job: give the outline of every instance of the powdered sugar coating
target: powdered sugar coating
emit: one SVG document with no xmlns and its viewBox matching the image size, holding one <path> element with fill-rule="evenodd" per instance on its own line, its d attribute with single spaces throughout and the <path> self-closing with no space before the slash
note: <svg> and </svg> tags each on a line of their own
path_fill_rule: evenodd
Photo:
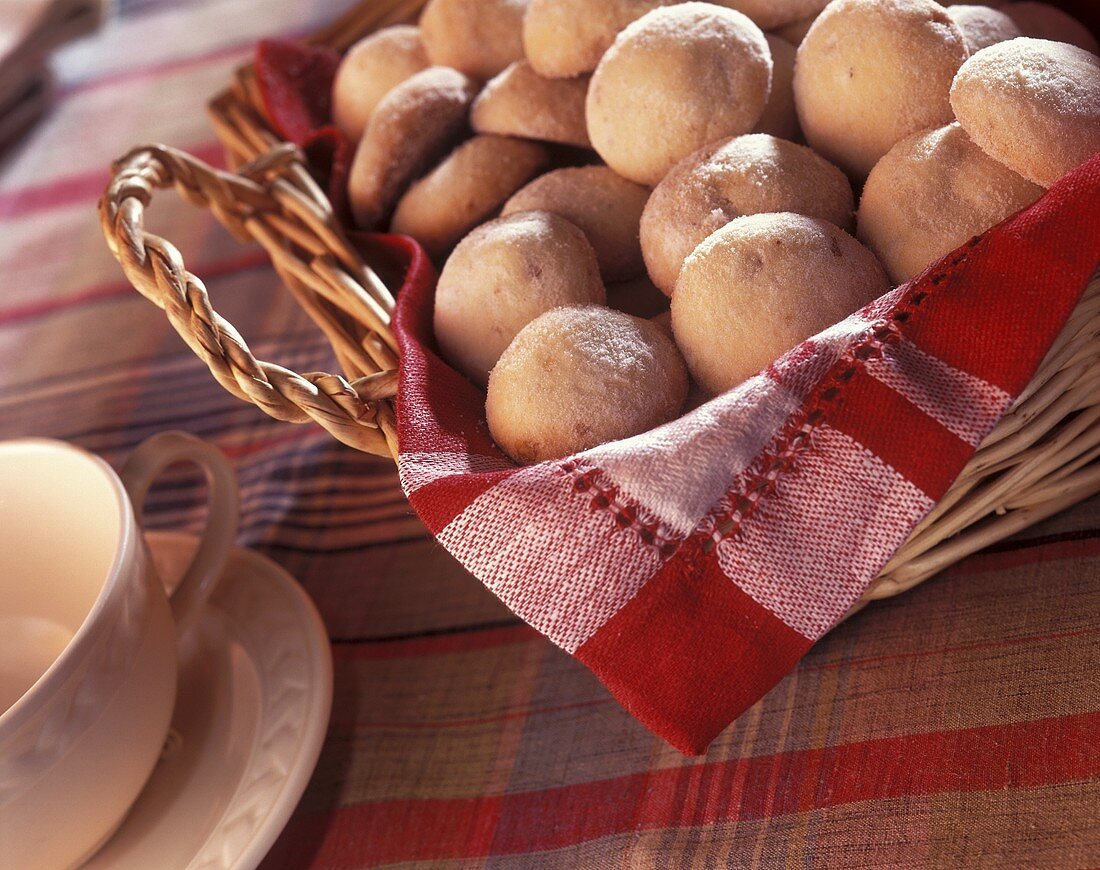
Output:
<svg viewBox="0 0 1100 870">
<path fill-rule="evenodd" d="M 489 379 L 486 409 L 489 428 L 498 445 L 518 462 L 529 463 L 560 458 L 601 444 L 640 434 L 677 417 L 687 395 L 687 376 L 683 360 L 672 341 L 657 324 L 599 306 L 571 306 L 547 312 L 526 326 L 501 356 Z"/>
<path fill-rule="evenodd" d="M 396 206 L 391 226 L 392 232 L 410 235 L 417 239 L 434 259 L 441 256 L 472 229 L 497 211 L 505 200 L 548 164 L 549 155 L 538 143 L 509 137 L 480 135 L 464 142 L 430 173 L 411 186 Z"/>
<path fill-rule="evenodd" d="M 672 299 L 672 321 L 675 337 L 694 379 L 707 391 L 720 394 L 754 375 L 790 348 L 852 313 L 890 289 L 884 271 L 872 253 L 844 231 L 829 222 L 791 213 L 755 215 L 737 218 L 707 238 L 685 262 Z"/>
<path fill-rule="evenodd" d="M 585 120 L 585 102 L 589 78 L 553 79 L 541 76 L 525 61 L 518 61 L 507 68 L 487 84 L 473 104 L 470 123 L 478 132 L 517 136 L 561 143 L 586 148 L 591 147 Z"/>
<path fill-rule="evenodd" d="M 452 67 L 472 77 L 485 81 L 493 77 L 512 63 L 523 58 L 522 29 L 527 0 L 429 0 L 423 10 L 419 22 L 428 56 L 433 64 Z"/>
<path fill-rule="evenodd" d="M 477 90 L 476 82 L 452 69 L 433 67 L 414 75 L 390 91 L 376 107 L 365 135 L 357 147 L 351 167 L 348 186 L 349 203 L 356 223 L 361 229 L 373 229 L 387 218 L 397 199 L 410 183 L 451 147 L 467 128 L 467 114 Z"/>
<path fill-rule="evenodd" d="M 862 194 L 858 219 L 858 238 L 875 252 L 895 283 L 902 284 L 965 242 L 1038 199 L 1045 191 L 988 156 L 974 143 L 958 123 L 903 139 L 883 158 L 871 173 Z"/>
<path fill-rule="evenodd" d="M 635 277 L 644 271 L 638 236 L 641 215 L 649 195 L 648 188 L 626 180 L 604 165 L 560 169 L 544 174 L 521 189 L 505 204 L 502 213 L 506 215 L 520 211 L 545 210 L 562 216 L 580 228 L 594 249 L 604 281 L 620 281 Z"/>
<path fill-rule="evenodd" d="M 1008 3 L 1001 7 L 1002 11 L 1012 18 L 1024 36 L 1071 44 L 1095 54 L 1100 50 L 1095 36 L 1079 21 L 1060 9 L 1047 3 L 1027 1 Z"/>
<path fill-rule="evenodd" d="M 581 231 L 567 220 L 548 212 L 521 212 L 480 225 L 456 246 L 443 268 L 438 281 L 434 313 L 435 336 L 446 359 L 475 382 L 484 385 L 494 364 L 519 331 L 537 316 L 556 307 L 573 304 L 602 304 L 607 300 L 594 252 Z"/>
<path fill-rule="evenodd" d="M 987 6 L 969 5 L 961 4 L 948 7 L 948 14 L 963 33 L 971 54 L 996 43 L 1016 38 L 1023 35 L 1016 23 L 1005 13 Z"/>
<path fill-rule="evenodd" d="M 788 42 L 771 34 L 765 34 L 773 60 L 773 74 L 770 94 L 763 113 L 756 126 L 755 131 L 771 134 L 783 139 L 795 139 L 799 134 L 798 121 L 793 92 L 793 81 L 796 58 L 796 48 Z"/>
<path fill-rule="evenodd" d="M 396 25 L 376 31 L 353 45 L 342 59 L 333 84 L 332 110 L 334 123 L 353 141 L 361 138 L 371 113 L 384 96 L 397 85 L 430 65 L 421 40 L 418 26 Z"/>
<path fill-rule="evenodd" d="M 795 100 L 802 129 L 810 146 L 855 178 L 864 178 L 889 149 L 907 135 L 952 121 L 949 93 L 953 77 L 969 53 L 962 33 L 943 7 L 930 0 L 835 0 L 821 14 L 798 49 L 794 81 Z"/>
<path fill-rule="evenodd" d="M 618 34 L 628 25 L 654 9 L 667 4 L 670 0 L 530 0 L 523 24 L 523 41 L 527 59 L 540 75 L 556 78 L 572 77 L 593 71 Z"/>
<path fill-rule="evenodd" d="M 761 117 L 770 92 L 772 63 L 769 48 L 761 30 L 741 13 L 706 3 L 690 2 L 657 9 L 627 27 L 603 57 L 593 75 L 586 103 L 587 126 L 595 150 L 618 174 L 642 184 L 655 185 L 676 162 L 710 142 L 751 130 Z"/>
<path fill-rule="evenodd" d="M 1024 37 L 995 45 L 978 52 L 960 70 L 951 91 L 951 102 L 958 119 L 968 134 L 986 153 L 1034 183 L 1047 187 L 1100 150 L 1100 58 L 1076 46 Z"/>
<path fill-rule="evenodd" d="M 847 229 L 853 226 L 854 199 L 850 183 L 841 171 L 806 147 L 765 134 L 750 134 L 707 146 L 676 165 L 654 190 L 644 210 L 640 227 L 641 247 L 650 279 L 667 294 L 671 295 L 683 262 L 699 243 L 731 220 L 744 215 L 768 212 L 794 212 L 824 219 Z"/>
</svg>

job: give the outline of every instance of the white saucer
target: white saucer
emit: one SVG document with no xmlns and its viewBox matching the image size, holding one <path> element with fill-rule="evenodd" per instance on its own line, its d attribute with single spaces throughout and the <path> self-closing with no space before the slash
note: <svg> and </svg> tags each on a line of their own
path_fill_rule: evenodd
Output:
<svg viewBox="0 0 1100 870">
<path fill-rule="evenodd" d="M 174 868 L 255 868 L 285 826 L 315 768 L 327 728 L 332 698 L 332 665 L 328 637 L 313 604 L 289 574 L 267 558 L 239 548 L 232 553 L 225 573 L 193 633 L 181 644 L 179 685 L 172 727 L 161 761 L 121 827 L 84 867 L 170 870 Z M 181 574 L 197 541 L 188 535 L 152 532 L 147 535 L 150 550 L 163 580 L 171 589 Z"/>
</svg>

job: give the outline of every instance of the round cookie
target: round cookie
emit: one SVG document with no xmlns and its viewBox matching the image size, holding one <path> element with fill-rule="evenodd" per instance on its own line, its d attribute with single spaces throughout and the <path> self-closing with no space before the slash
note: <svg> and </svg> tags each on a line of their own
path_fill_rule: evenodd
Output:
<svg viewBox="0 0 1100 870">
<path fill-rule="evenodd" d="M 677 417 L 687 395 L 688 381 L 683 361 L 673 342 L 658 324 L 599 306 L 569 306 L 547 312 L 527 325 L 503 353 L 489 378 L 486 411 L 490 432 L 497 444 L 517 462 L 528 463 L 557 459 L 613 441 L 644 433 Z"/>
<path fill-rule="evenodd" d="M 654 9 L 667 4 L 670 0 L 530 0 L 523 24 L 523 40 L 526 56 L 535 71 L 543 76 L 557 78 L 573 77 L 593 71 L 618 34 L 628 25 Z"/>
<path fill-rule="evenodd" d="M 1079 21 L 1060 9 L 1047 3 L 1039 2 L 1013 2 L 1003 6 L 1002 11 L 1011 17 L 1024 36 L 1071 44 L 1097 55 L 1100 50 L 1096 37 Z"/>
<path fill-rule="evenodd" d="M 842 230 L 829 222 L 789 213 L 755 215 L 737 218 L 707 238 L 688 258 L 678 280 L 671 307 L 674 335 L 695 380 L 707 391 L 718 394 L 736 386 L 809 337 L 848 316 L 889 289 L 886 276 L 873 254 Z"/>
<path fill-rule="evenodd" d="M 391 232 L 410 235 L 419 241 L 433 258 L 441 256 L 472 229 L 496 212 L 505 200 L 547 165 L 549 158 L 545 149 L 537 143 L 514 138 L 480 134 L 463 143 L 435 169 L 412 185 L 398 203 L 391 224 Z"/>
<path fill-rule="evenodd" d="M 986 6 L 960 4 L 948 7 L 948 14 L 963 34 L 971 54 L 991 45 L 1019 37 L 1023 34 L 1013 20 L 1003 12 Z"/>
<path fill-rule="evenodd" d="M 657 286 L 671 296 L 682 264 L 701 241 L 733 219 L 748 214 L 772 212 L 795 212 L 824 219 L 845 228 L 853 227 L 854 200 L 851 185 L 844 174 L 808 148 L 765 134 L 750 134 L 708 146 L 679 163 L 654 190 L 643 213 L 640 228 L 641 246 L 648 274 Z"/>
<path fill-rule="evenodd" d="M 621 281 L 638 276 L 644 269 L 638 237 L 640 218 L 649 196 L 649 189 L 623 178 L 604 166 L 585 166 L 559 169 L 542 175 L 518 191 L 505 205 L 502 213 L 506 215 L 521 211 L 545 210 L 562 216 L 582 230 L 595 251 L 604 281 Z"/>
<path fill-rule="evenodd" d="M 761 117 L 770 92 L 772 61 L 767 43 L 760 29 L 741 13 L 706 3 L 690 2 L 654 10 L 626 28 L 603 57 L 591 79 L 586 105 L 587 126 L 594 148 L 611 168 L 628 179 L 647 185 L 655 185 L 676 162 L 712 141 L 752 130 Z"/>
<path fill-rule="evenodd" d="M 863 190 L 858 217 L 858 238 L 877 255 L 895 284 L 904 283 L 959 246 L 1038 199 L 1045 191 L 988 156 L 974 143 L 958 123 L 914 135 L 897 144 L 873 169 Z"/>
<path fill-rule="evenodd" d="M 1076 46 L 1025 37 L 1000 43 L 976 53 L 960 70 L 951 91 L 951 102 L 957 118 L 968 134 L 987 154 L 1036 184 L 1047 187 L 1100 150 L 1100 58 Z"/>
<path fill-rule="evenodd" d="M 522 39 L 523 19 L 528 0 L 429 0 L 420 17 L 421 36 L 432 64 L 451 67 L 482 81 L 488 80 L 524 56 Z"/>
<path fill-rule="evenodd" d="M 467 128 L 468 110 L 478 88 L 471 79 L 452 69 L 433 67 L 414 75 L 390 91 L 376 107 L 366 133 L 357 147 L 350 170 L 348 185 L 349 204 L 357 226 L 363 229 L 372 229 L 385 220 L 398 198 L 409 184 L 454 143 Z"/>
<path fill-rule="evenodd" d="M 799 134 L 797 112 L 794 99 L 793 82 L 796 54 L 796 48 L 788 42 L 771 34 L 765 34 L 773 61 L 773 72 L 770 96 L 763 113 L 755 128 L 757 132 L 767 133 L 783 139 L 795 139 Z"/>
<path fill-rule="evenodd" d="M 392 88 L 430 65 L 421 40 L 418 26 L 396 25 L 379 30 L 354 44 L 343 57 L 337 70 L 333 85 L 332 108 L 334 124 L 352 140 L 358 140 L 365 130 L 369 116 L 377 105 Z"/>
<path fill-rule="evenodd" d="M 471 125 L 477 132 L 519 136 L 587 148 L 591 147 L 585 121 L 585 102 L 589 78 L 553 79 L 540 76 L 527 61 L 518 61 L 507 68 L 488 83 L 474 102 L 471 112 Z"/>
<path fill-rule="evenodd" d="M 948 95 L 953 77 L 968 56 L 967 42 L 944 8 L 931 0 L 835 0 L 821 14 L 799 47 L 793 87 L 801 128 L 812 148 L 856 178 L 865 178 L 875 164 L 899 139 L 923 129 L 948 123 L 953 119 Z"/>
<path fill-rule="evenodd" d="M 594 252 L 581 231 L 562 217 L 546 212 L 522 212 L 485 223 L 466 236 L 455 248 L 441 271 L 437 287 L 434 312 L 434 333 L 445 358 L 474 382 L 484 385 L 493 366 L 517 333 L 535 317 L 553 308 L 573 304 L 604 304 L 606 297 Z"/>
</svg>

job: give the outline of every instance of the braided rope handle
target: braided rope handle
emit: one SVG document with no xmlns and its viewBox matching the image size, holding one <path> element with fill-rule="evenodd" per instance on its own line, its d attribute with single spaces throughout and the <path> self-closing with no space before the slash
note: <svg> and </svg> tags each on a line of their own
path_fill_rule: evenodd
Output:
<svg viewBox="0 0 1100 870">
<path fill-rule="evenodd" d="M 113 164 L 113 177 L 98 205 L 101 222 L 108 245 L 134 288 L 167 313 L 170 323 L 226 390 L 280 420 L 297 423 L 315 421 L 345 444 L 376 455 L 395 456 L 397 448 L 392 401 L 397 389 L 397 349 L 388 325 L 394 299 L 345 238 L 326 198 L 306 172 L 297 148 L 283 143 L 232 173 L 218 170 L 183 152 L 164 145 L 147 145 L 132 151 Z M 203 282 L 185 268 L 181 253 L 172 243 L 145 230 L 144 219 L 154 191 L 174 187 L 187 202 L 209 209 L 237 239 L 260 242 L 287 286 L 330 340 L 348 377 L 323 372 L 300 374 L 256 358 L 237 330 L 214 310 Z"/>
</svg>

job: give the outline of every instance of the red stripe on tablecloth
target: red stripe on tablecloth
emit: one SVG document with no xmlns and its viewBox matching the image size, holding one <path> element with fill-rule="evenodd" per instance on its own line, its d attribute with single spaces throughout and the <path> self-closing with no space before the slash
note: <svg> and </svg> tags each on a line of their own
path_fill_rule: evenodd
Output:
<svg viewBox="0 0 1100 870">
<path fill-rule="evenodd" d="M 385 660 L 435 656 L 476 651 L 508 645 L 523 643 L 542 638 L 536 630 L 524 624 L 444 635 L 358 643 L 344 641 L 335 643 L 333 649 L 333 657 L 339 660 Z"/>
<path fill-rule="evenodd" d="M 315 866 L 346 867 L 401 861 L 473 858 L 550 850 L 629 831 L 767 818 L 866 801 L 951 792 L 973 792 L 1042 787 L 1100 776 L 1099 712 L 1010 724 L 913 734 L 643 773 L 537 791 L 476 798 L 377 801 L 341 808 L 329 815 L 293 817 L 274 866 L 302 866 L 310 860 Z M 685 777 L 717 777 L 740 786 L 726 799 L 685 801 L 679 785 Z M 295 854 L 293 843 L 314 845 L 320 840 L 316 854 Z"/>
<path fill-rule="evenodd" d="M 799 670 L 809 672 L 830 670 L 895 661 L 964 652 L 1013 647 L 1048 640 L 1065 639 L 1100 634 L 1100 626 L 1073 631 L 1052 632 L 956 645 L 916 650 L 903 653 L 870 657 L 845 659 L 838 661 L 819 664 L 802 664 Z"/>
<path fill-rule="evenodd" d="M 829 424 L 850 437 L 883 460 L 932 499 L 938 499 L 955 479 L 974 451 L 973 446 L 960 438 L 909 401 L 860 367 L 844 388 L 843 399 L 826 413 Z"/>
<path fill-rule="evenodd" d="M 23 321 L 58 313 L 83 305 L 99 302 L 112 298 L 136 293 L 132 285 L 126 280 L 96 285 L 66 297 L 44 299 L 0 311 L 0 326 L 6 326 Z M 193 266 L 194 273 L 205 279 L 214 279 L 270 264 L 268 256 L 262 251 L 253 251 L 234 258 Z"/>
<path fill-rule="evenodd" d="M 932 269 L 931 274 L 943 273 L 938 289 L 913 311 L 911 322 L 905 327 L 906 335 L 923 350 L 1015 396 L 1027 383 L 1080 296 L 1065 292 L 1065 287 L 1082 291 L 1098 265 L 1095 253 L 1100 236 L 1100 195 L 1083 195 L 1100 187 L 1100 154 L 1067 179 L 1057 183 L 1039 203 L 985 235 L 976 246 L 964 246 L 966 276 L 957 284 L 957 268 L 950 265 L 953 254 Z M 1056 281 L 1058 292 L 1051 293 L 1051 283 Z M 1018 311 L 1028 311 L 1027 317 L 1021 320 Z M 980 292 L 992 286 L 1000 292 Z"/>
<path fill-rule="evenodd" d="M 811 645 L 808 639 L 792 629 L 736 586 L 720 569 L 713 553 L 704 556 L 700 538 L 684 542 L 677 554 L 576 652 L 576 657 L 593 670 L 628 711 L 683 752 L 698 755 L 725 726 L 775 684 L 791 668 Z M 700 673 L 700 662 L 706 662 L 705 673 Z"/>
<path fill-rule="evenodd" d="M 196 54 L 133 67 L 119 71 L 70 82 L 59 91 L 58 96 L 63 99 L 107 86 L 113 86 L 143 79 L 151 79 L 170 73 L 176 73 L 199 67 L 222 60 L 237 58 L 244 60 L 252 55 L 257 39 L 251 38 L 244 41 L 236 42 Z M 298 32 L 283 34 L 282 38 L 293 38 Z M 271 38 L 281 38 L 277 35 Z"/>
<path fill-rule="evenodd" d="M 0 193 L 0 219 L 16 218 L 40 211 L 87 202 L 94 203 L 103 192 L 111 177 L 107 168 L 97 169 L 57 177 L 43 184 L 11 189 Z M 219 142 L 205 142 L 185 149 L 194 156 L 219 168 L 225 168 L 224 152 Z"/>
</svg>

